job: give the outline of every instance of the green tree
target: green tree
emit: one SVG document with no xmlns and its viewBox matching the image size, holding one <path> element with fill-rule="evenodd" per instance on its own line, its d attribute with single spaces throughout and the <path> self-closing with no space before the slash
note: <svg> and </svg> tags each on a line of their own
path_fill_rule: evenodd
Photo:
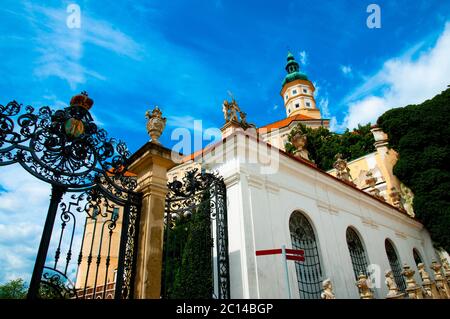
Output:
<svg viewBox="0 0 450 319">
<path fill-rule="evenodd" d="M 414 195 L 413 205 L 416 216 L 425 226 L 429 230 L 434 243 L 450 252 L 450 123 L 450 89 L 447 89 L 437 96 L 418 105 L 409 105 L 405 107 L 392 109 L 386 112 L 378 119 L 377 123 L 389 137 L 389 145 L 399 153 L 399 159 L 394 168 L 394 174 L 413 191 Z"/>
<path fill-rule="evenodd" d="M 320 127 L 315 129 L 307 127 L 300 122 L 290 133 L 288 137 L 288 141 L 285 146 L 287 153 L 293 153 L 296 149 L 291 143 L 292 137 L 299 131 L 307 136 L 307 149 L 309 153 L 309 157 L 320 169 L 327 170 L 333 168 L 336 153 L 341 153 L 345 159 L 349 161 L 365 155 L 375 151 L 373 134 L 370 132 L 371 127 L 370 123 L 363 126 L 360 125 L 352 131 L 347 130 L 342 134 L 335 133 L 330 131 L 326 128 Z"/>
<path fill-rule="evenodd" d="M 213 243 L 211 235 L 211 222 L 210 217 L 211 209 L 209 191 L 204 192 L 201 203 L 191 217 L 191 222 L 188 237 L 183 251 L 181 265 L 176 275 L 174 284 L 172 297 L 178 299 L 208 299 L 212 298 L 213 291 L 212 256 L 212 251 Z"/>
<path fill-rule="evenodd" d="M 2 285 L 0 285 L 0 299 L 23 299 L 26 297 L 27 291 L 27 287 L 23 279 L 19 278 L 18 279 L 12 280 Z"/>
<path fill-rule="evenodd" d="M 174 225 L 169 230 L 165 229 L 167 236 L 164 243 L 164 259 L 162 267 L 162 293 L 166 292 L 164 297 L 171 298 L 174 292 L 174 287 L 175 279 L 181 267 L 182 258 L 185 245 L 187 241 L 190 227 L 192 220 L 187 217 L 182 216 L 176 220 Z"/>
</svg>

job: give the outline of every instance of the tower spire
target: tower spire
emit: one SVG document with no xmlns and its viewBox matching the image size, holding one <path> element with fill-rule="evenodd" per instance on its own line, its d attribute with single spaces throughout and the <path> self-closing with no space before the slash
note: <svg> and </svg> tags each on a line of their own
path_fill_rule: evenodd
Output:
<svg viewBox="0 0 450 319">
<path fill-rule="evenodd" d="M 296 61 L 293 55 L 289 50 L 288 52 L 287 59 L 287 63 L 285 68 L 289 75 L 290 74 L 300 71 L 299 70 L 299 65 Z"/>
<path fill-rule="evenodd" d="M 314 95 L 315 88 L 312 82 L 308 78 L 306 74 L 300 71 L 300 65 L 295 59 L 294 55 L 288 50 L 287 58 L 287 62 L 285 66 L 285 69 L 287 73 L 283 81 L 282 86 L 281 95 L 284 101 L 287 117 L 302 115 L 314 119 L 321 119 L 320 111 L 316 106 Z"/>
</svg>

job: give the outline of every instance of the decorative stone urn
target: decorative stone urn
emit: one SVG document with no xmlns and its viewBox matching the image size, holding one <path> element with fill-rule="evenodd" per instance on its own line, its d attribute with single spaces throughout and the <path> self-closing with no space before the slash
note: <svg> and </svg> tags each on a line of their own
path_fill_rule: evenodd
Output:
<svg viewBox="0 0 450 319">
<path fill-rule="evenodd" d="M 157 144 L 160 144 L 159 140 L 158 140 L 162 133 L 165 127 L 167 119 L 163 117 L 162 118 L 162 113 L 157 105 L 153 110 L 151 114 L 148 110 L 146 113 L 146 118 L 148 119 L 147 126 L 147 130 L 150 137 L 150 142 Z"/>
<path fill-rule="evenodd" d="M 356 286 L 358 287 L 361 299 L 373 299 L 373 293 L 370 288 L 368 282 L 367 276 L 362 273 L 358 276 L 358 281 L 356 282 Z"/>
<path fill-rule="evenodd" d="M 406 285 L 407 283 L 406 292 L 407 292 L 410 299 L 423 299 L 422 291 L 420 287 L 416 284 L 416 282 L 414 278 L 415 271 L 410 268 L 406 263 L 403 267 L 402 275 L 406 278 Z"/>
<path fill-rule="evenodd" d="M 434 297 L 433 295 L 432 282 L 428 273 L 425 269 L 424 263 L 420 263 L 416 266 L 418 267 L 418 271 L 420 275 L 422 280 L 422 284 L 424 292 L 424 298 L 426 298 L 430 299 Z"/>
<path fill-rule="evenodd" d="M 442 266 L 437 262 L 433 260 L 430 268 L 434 271 L 434 277 L 437 289 L 441 298 L 443 299 L 447 299 L 448 297 L 446 289 L 447 284 L 441 272 L 441 270 Z"/>
</svg>

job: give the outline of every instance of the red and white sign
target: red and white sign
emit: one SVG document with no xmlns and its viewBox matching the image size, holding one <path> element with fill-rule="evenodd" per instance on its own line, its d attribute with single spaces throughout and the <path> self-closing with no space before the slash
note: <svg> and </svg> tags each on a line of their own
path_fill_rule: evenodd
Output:
<svg viewBox="0 0 450 319">
<path fill-rule="evenodd" d="M 304 250 L 298 249 L 285 249 L 286 255 L 286 260 L 304 261 Z M 267 250 L 257 250 L 256 252 L 256 256 L 272 255 L 277 254 L 282 254 L 282 249 L 271 249 Z"/>
<path fill-rule="evenodd" d="M 301 261 L 305 260 L 304 254 L 304 250 L 298 249 L 286 249 L 284 244 L 281 249 L 258 250 L 256 252 L 256 256 L 274 255 L 281 254 L 283 258 L 282 259 L 285 270 L 286 288 L 288 294 L 288 298 L 291 299 L 291 291 L 290 287 L 287 260 Z"/>
</svg>

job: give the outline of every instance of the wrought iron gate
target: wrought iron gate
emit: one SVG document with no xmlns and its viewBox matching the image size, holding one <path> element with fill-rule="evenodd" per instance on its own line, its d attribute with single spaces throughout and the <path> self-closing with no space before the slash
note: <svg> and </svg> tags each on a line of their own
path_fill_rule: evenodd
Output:
<svg viewBox="0 0 450 319">
<path fill-rule="evenodd" d="M 4 106 L 0 104 L 0 167 L 17 163 L 35 177 L 51 185 L 51 198 L 28 292 L 28 298 L 96 298 L 132 298 L 138 239 L 137 241 L 141 201 L 141 194 L 134 191 L 137 186 L 136 178 L 127 169 L 130 154 L 124 143 L 108 137 L 106 131 L 97 127 L 89 111 L 94 102 L 84 92 L 71 98 L 70 106 L 62 110 L 53 111 L 47 105 L 37 110 L 30 106 L 25 106 L 25 112 L 21 113 L 22 106 L 14 101 Z M 55 224 L 58 214 L 60 220 Z"/>
<path fill-rule="evenodd" d="M 206 212 L 205 216 L 210 224 L 209 233 L 205 234 L 207 242 L 211 242 L 211 263 L 214 289 L 211 293 L 211 298 L 230 299 L 228 241 L 226 195 L 226 188 L 222 178 L 215 173 L 198 172 L 197 168 L 187 172 L 181 181 L 175 180 L 168 184 L 169 192 L 166 197 L 165 222 L 164 247 L 164 254 L 162 280 L 162 298 L 171 298 L 171 294 L 168 288 L 169 283 L 175 281 L 175 273 L 169 269 L 176 267 L 182 267 L 182 257 L 184 246 L 189 236 L 189 221 L 194 215 Z M 182 236 L 182 240 L 178 239 L 179 246 L 175 247 L 170 243 L 174 239 L 176 226 L 182 226 L 182 232 L 178 232 L 178 236 Z"/>
</svg>

